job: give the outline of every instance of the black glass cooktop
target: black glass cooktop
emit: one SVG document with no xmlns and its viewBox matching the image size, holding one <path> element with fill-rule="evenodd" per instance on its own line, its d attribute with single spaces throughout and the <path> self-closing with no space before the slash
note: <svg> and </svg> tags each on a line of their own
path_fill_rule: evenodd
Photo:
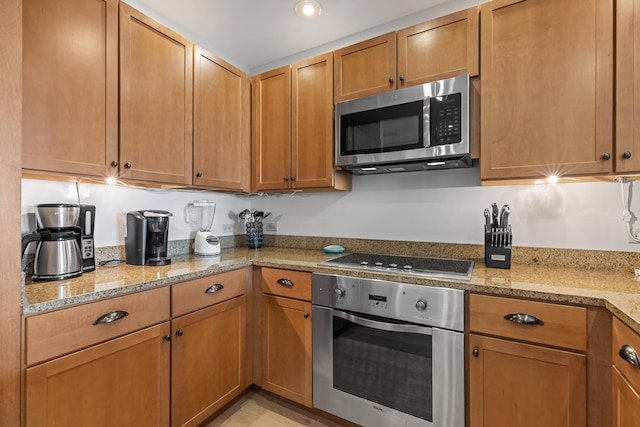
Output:
<svg viewBox="0 0 640 427">
<path fill-rule="evenodd" d="M 464 280 L 470 280 L 474 265 L 474 261 L 439 258 L 430 258 L 407 256 L 360 253 L 352 253 L 319 263 L 318 265 L 371 270 L 375 271 L 396 272 L 406 274 L 411 274 L 428 277 L 445 278 Z"/>
</svg>

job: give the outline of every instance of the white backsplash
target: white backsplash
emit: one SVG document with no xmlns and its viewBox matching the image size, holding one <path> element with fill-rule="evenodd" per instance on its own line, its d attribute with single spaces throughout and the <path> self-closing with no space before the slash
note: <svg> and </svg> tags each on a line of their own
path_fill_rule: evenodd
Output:
<svg viewBox="0 0 640 427">
<path fill-rule="evenodd" d="M 243 233 L 243 226 L 237 219 L 237 214 L 245 208 L 259 209 L 272 214 L 265 222 L 276 222 L 278 235 L 321 236 L 371 239 L 483 244 L 483 210 L 493 202 L 511 205 L 514 246 L 603 250 L 640 252 L 640 244 L 629 243 L 622 217 L 621 184 L 610 182 L 500 186 L 480 186 L 477 166 L 469 169 L 417 172 L 371 176 L 354 176 L 352 192 L 300 193 L 279 195 L 251 196 L 209 192 L 143 189 L 139 188 L 83 183 L 78 184 L 81 203 L 97 205 L 95 243 L 97 247 L 122 245 L 124 217 L 129 210 L 162 209 L 173 213 L 170 223 L 169 240 L 192 239 L 194 230 L 185 222 L 184 209 L 192 200 L 207 198 L 217 203 L 213 232 L 217 235 L 230 234 L 222 232 L 224 224 L 234 224 L 234 234 Z M 22 193 L 23 233 L 32 229 L 34 206 L 40 203 L 78 203 L 76 183 L 24 179 Z M 640 216 L 640 201 L 632 198 L 632 212 Z M 634 223 L 640 232 L 640 224 Z"/>
</svg>

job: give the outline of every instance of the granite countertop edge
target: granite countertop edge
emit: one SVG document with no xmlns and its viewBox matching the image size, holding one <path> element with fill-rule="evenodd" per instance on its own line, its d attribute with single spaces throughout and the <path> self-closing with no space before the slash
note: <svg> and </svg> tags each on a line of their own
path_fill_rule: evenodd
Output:
<svg viewBox="0 0 640 427">
<path fill-rule="evenodd" d="M 23 279 L 22 312 L 25 317 L 71 306 L 174 284 L 249 266 L 280 268 L 300 271 L 343 275 L 453 288 L 474 292 L 503 296 L 527 298 L 550 302 L 601 307 L 609 311 L 640 335 L 640 284 L 632 272 L 615 270 L 598 270 L 588 271 L 568 268 L 513 265 L 511 270 L 490 269 L 485 267 L 483 260 L 474 260 L 474 270 L 470 281 L 424 278 L 409 275 L 367 271 L 317 265 L 328 257 L 319 250 L 264 248 L 260 250 L 236 250 L 223 251 L 222 260 L 209 261 L 192 255 L 177 256 L 172 269 L 156 270 L 146 267 L 123 265 L 97 268 L 96 272 L 86 273 L 78 278 L 62 282 L 30 282 Z M 60 295 L 60 290 L 66 287 L 74 291 L 69 295 Z M 102 282 L 117 284 L 100 290 Z M 147 271 L 156 272 L 156 277 L 148 278 Z M 110 274 L 116 276 L 118 280 L 110 282 Z"/>
</svg>

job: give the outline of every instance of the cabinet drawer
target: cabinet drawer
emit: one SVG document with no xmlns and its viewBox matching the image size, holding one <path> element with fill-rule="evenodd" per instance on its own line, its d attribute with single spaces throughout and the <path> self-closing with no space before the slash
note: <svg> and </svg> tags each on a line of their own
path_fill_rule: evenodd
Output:
<svg viewBox="0 0 640 427">
<path fill-rule="evenodd" d="M 571 349 L 585 351 L 587 342 L 587 308 L 491 296 L 471 294 L 469 300 L 469 318 L 471 331 L 505 337 L 519 340 Z M 505 316 L 513 314 L 533 316 L 541 321 L 543 325 L 519 323 L 505 319 Z"/>
<path fill-rule="evenodd" d="M 25 318 L 26 356 L 26 365 L 31 365 L 138 330 L 169 319 L 170 311 L 170 294 L 169 287 L 160 288 L 115 298 L 94 302 L 79 306 L 29 317 Z M 117 311 L 127 312 L 127 316 L 105 323 L 93 323 L 103 316 Z"/>
<path fill-rule="evenodd" d="M 175 317 L 244 294 L 246 291 L 246 269 L 239 269 L 177 284 L 172 286 L 172 316 Z"/>
<path fill-rule="evenodd" d="M 640 336 L 628 327 L 622 322 L 618 318 L 614 317 L 612 331 L 612 357 L 613 363 L 627 380 L 636 390 L 640 390 L 640 368 L 636 367 L 622 358 L 619 353 L 623 346 L 631 346 L 638 356 L 640 356 Z"/>
<path fill-rule="evenodd" d="M 293 298 L 307 301 L 311 301 L 311 273 L 286 270 L 267 268 L 262 268 L 261 272 L 262 278 L 262 291 L 265 293 Z"/>
</svg>

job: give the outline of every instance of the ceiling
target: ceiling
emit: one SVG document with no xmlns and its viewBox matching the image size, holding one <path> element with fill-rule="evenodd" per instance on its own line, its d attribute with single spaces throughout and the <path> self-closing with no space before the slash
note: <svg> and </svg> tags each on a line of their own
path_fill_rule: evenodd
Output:
<svg viewBox="0 0 640 427">
<path fill-rule="evenodd" d="M 359 41 L 371 37 L 366 34 L 379 34 L 401 28 L 466 7 L 475 1 L 471 0 L 318 0 L 322 6 L 322 14 L 314 20 L 303 20 L 294 14 L 295 0 L 135 0 L 127 2 L 153 18 L 189 38 L 201 46 L 247 72 L 255 74 L 263 69 L 274 68 L 278 63 L 292 57 L 325 46 L 324 52 L 335 49 L 331 44 L 345 46 L 352 43 L 349 39 Z"/>
</svg>

